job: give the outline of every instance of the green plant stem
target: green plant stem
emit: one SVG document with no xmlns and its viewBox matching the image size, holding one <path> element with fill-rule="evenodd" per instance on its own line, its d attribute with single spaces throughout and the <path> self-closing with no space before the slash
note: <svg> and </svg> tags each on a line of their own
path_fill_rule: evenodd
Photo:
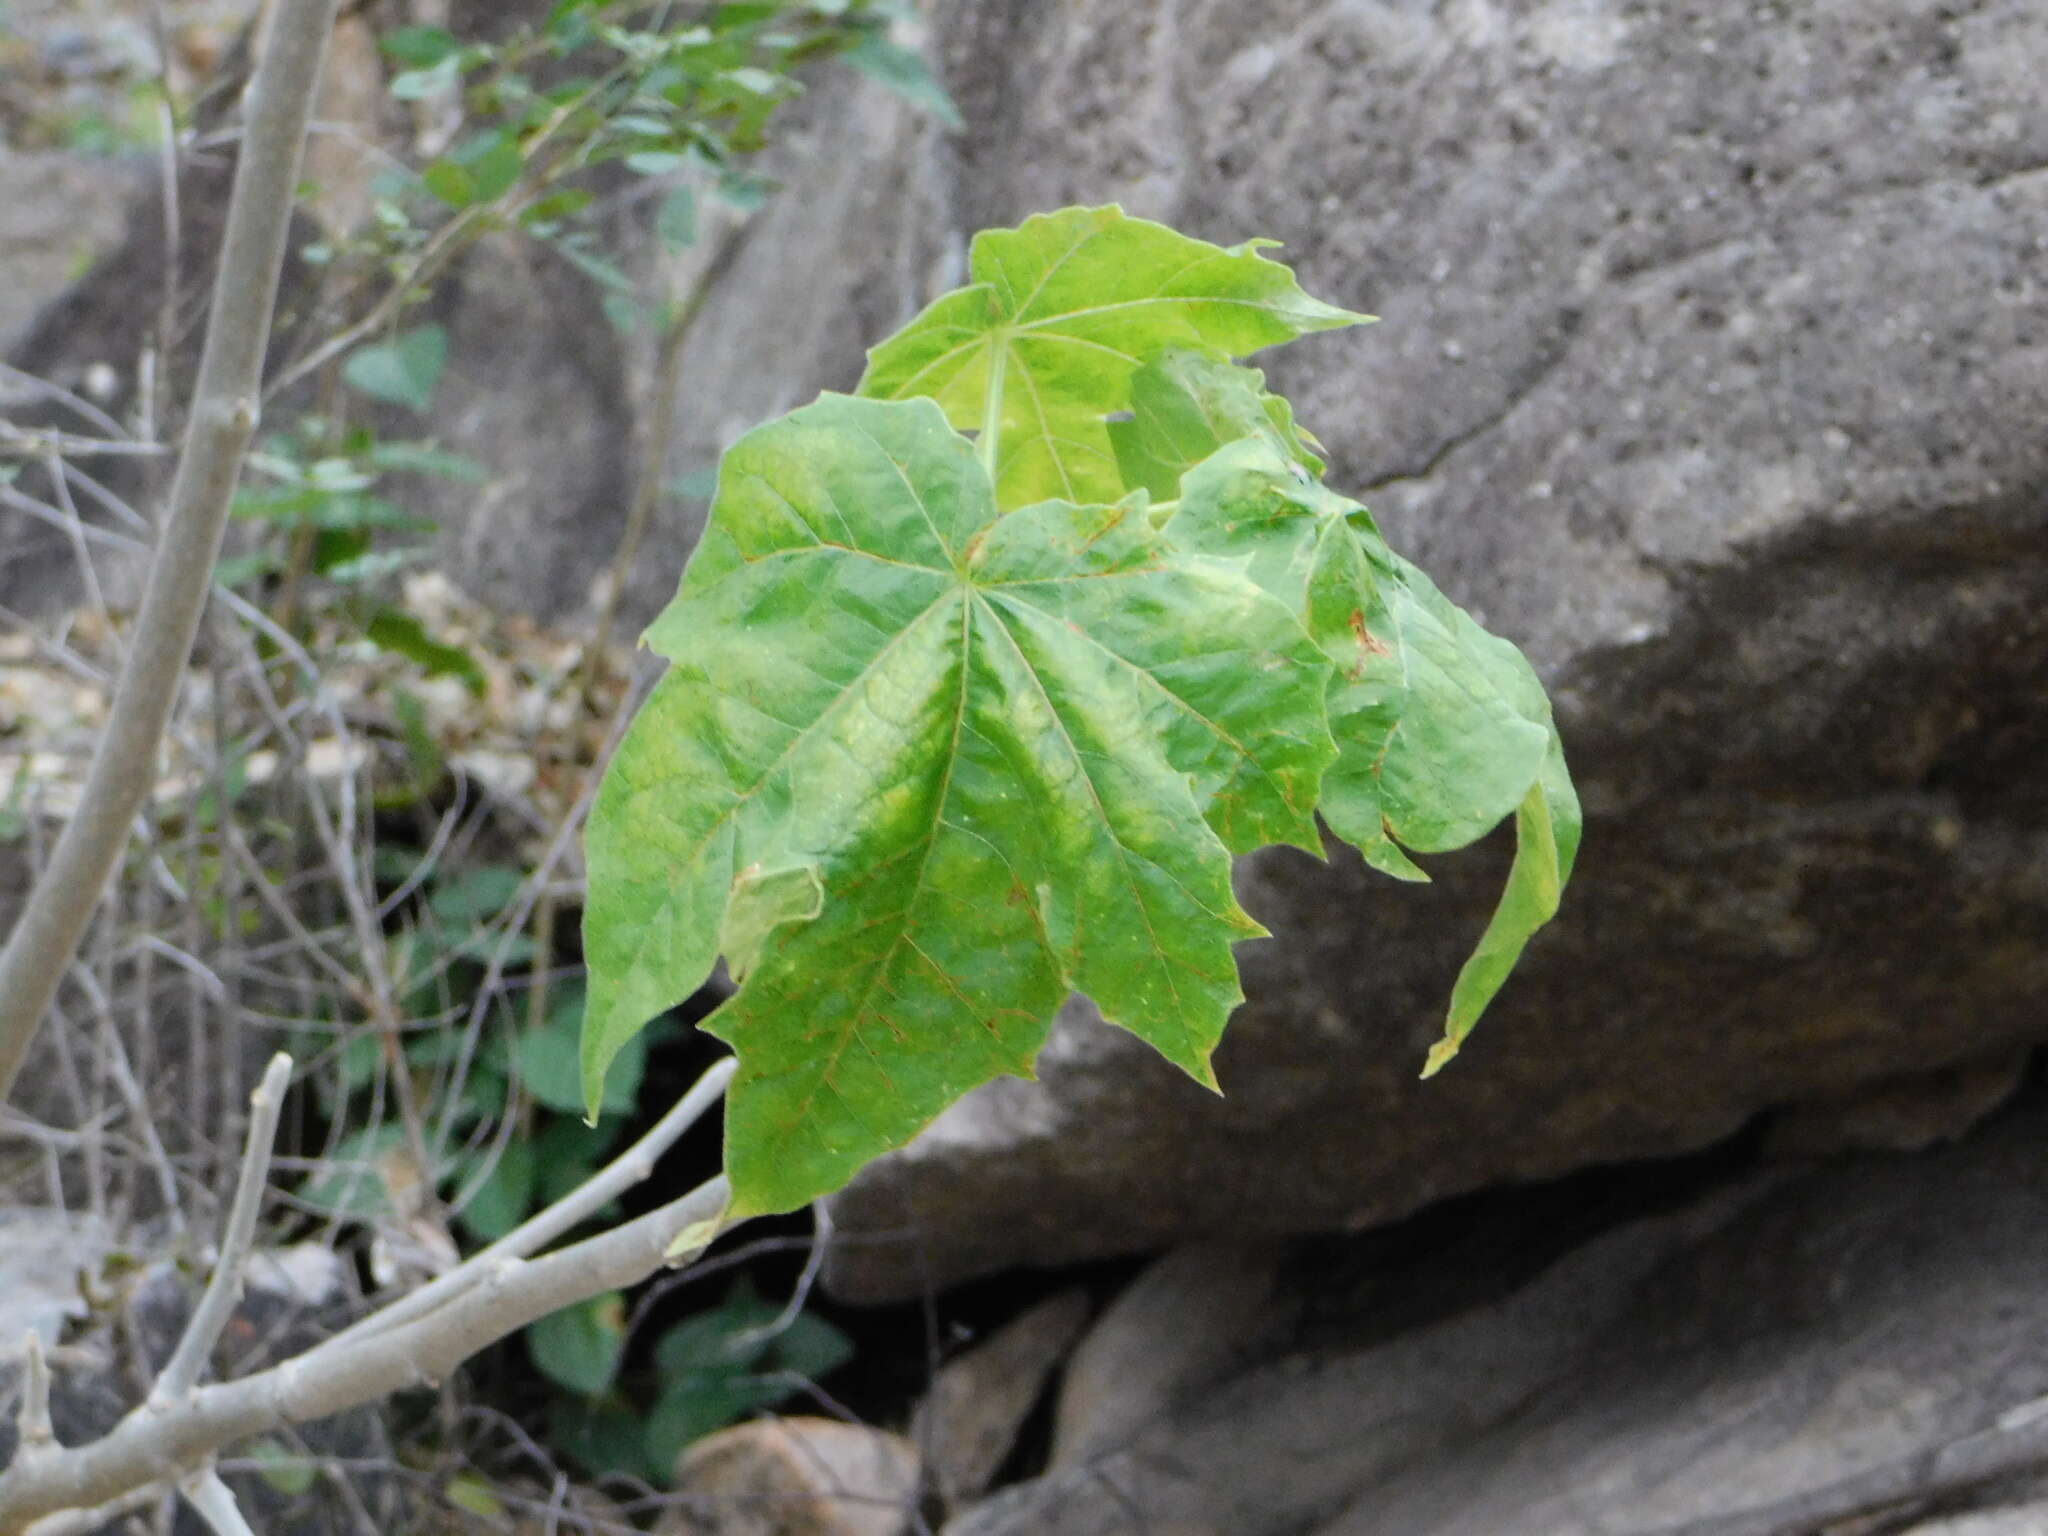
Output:
<svg viewBox="0 0 2048 1536">
<path fill-rule="evenodd" d="M 6 1098 L 125 846 L 155 779 L 157 750 L 191 652 L 246 449 L 256 427 L 261 380 L 305 133 L 338 0 L 280 0 L 254 75 L 217 279 L 186 440 L 170 493 L 170 508 L 103 734 L 89 770 L 78 811 L 68 822 L 0 957 L 0 1101 Z"/>
</svg>

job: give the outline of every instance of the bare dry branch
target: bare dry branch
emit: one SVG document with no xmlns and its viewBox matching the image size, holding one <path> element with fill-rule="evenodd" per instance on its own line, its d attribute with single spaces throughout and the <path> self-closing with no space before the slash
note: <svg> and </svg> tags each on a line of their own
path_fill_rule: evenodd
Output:
<svg viewBox="0 0 2048 1536">
<path fill-rule="evenodd" d="M 172 1415 L 137 1408 L 99 1442 L 16 1463 L 0 1476 L 0 1536 L 20 1536 L 32 1521 L 63 1511 L 98 1504 L 204 1464 L 222 1448 L 276 1426 L 324 1417 L 406 1388 L 431 1385 L 484 1346 L 564 1306 L 636 1283 L 660 1267 L 688 1262 L 716 1237 L 731 1197 L 722 1174 L 656 1211 L 540 1259 L 503 1258 L 479 1283 L 409 1323 L 364 1337 L 352 1329 L 283 1364 L 241 1380 L 198 1388 Z"/>
</svg>

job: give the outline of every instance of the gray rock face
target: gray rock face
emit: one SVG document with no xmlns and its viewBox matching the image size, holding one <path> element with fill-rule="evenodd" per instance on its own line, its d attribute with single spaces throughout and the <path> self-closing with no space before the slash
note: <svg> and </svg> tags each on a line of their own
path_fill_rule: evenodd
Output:
<svg viewBox="0 0 2048 1536">
<path fill-rule="evenodd" d="M 1326 866 L 1278 853 L 1243 868 L 1244 899 L 1278 937 L 1242 951 L 1249 997 L 1218 1060 L 1225 1098 L 1210 1098 L 1076 1005 L 1034 1083 L 988 1087 L 837 1198 L 833 1285 L 847 1297 L 901 1297 L 926 1281 L 1177 1241 L 1379 1223 L 1457 1190 L 1713 1142 L 1764 1108 L 1978 1057 L 2041 1034 L 2048 987 L 2048 800 L 2032 767 L 2048 735 L 2048 287 L 2048 121 L 2028 106 L 2048 57 L 2048 16 L 2018 2 L 1934 11 L 1906 0 L 1806 5 L 1190 4 L 1139 9 L 956 7 L 940 28 L 973 131 L 943 172 L 963 229 L 1069 200 L 1113 198 L 1216 239 L 1280 236 L 1313 293 L 1385 317 L 1376 329 L 1300 343 L 1272 371 L 1334 453 L 1333 482 L 1366 491 L 1396 542 L 1536 661 L 1552 684 L 1591 820 L 1568 905 L 1454 1068 L 1429 1085 L 1413 1079 L 1458 962 L 1492 901 L 1499 851 L 1439 860 L 1432 890 L 1395 890 L 1340 854 Z"/>
<path fill-rule="evenodd" d="M 2048 1257 L 2048 1103 L 2038 1094 L 1968 1143 L 1920 1158 L 1866 1157 L 1784 1179 L 1749 1179 L 1671 1213 L 1633 1221 L 1573 1248 L 1509 1294 L 1385 1336 L 1388 1320 L 1472 1284 L 1470 1255 L 1448 1251 L 1405 1271 L 1360 1268 L 1339 1283 L 1298 1271 L 1258 1315 L 1270 1330 L 1299 1338 L 1251 1364 L 1195 1382 L 1115 1445 L 998 1494 L 947 1527 L 945 1536 L 1121 1536 L 1164 1531 L 1194 1536 L 1780 1536 L 1818 1530 L 1904 1530 L 1924 1511 L 1926 1536 L 2035 1530 L 2048 1375 L 2048 1305 L 2038 1281 Z"/>
</svg>

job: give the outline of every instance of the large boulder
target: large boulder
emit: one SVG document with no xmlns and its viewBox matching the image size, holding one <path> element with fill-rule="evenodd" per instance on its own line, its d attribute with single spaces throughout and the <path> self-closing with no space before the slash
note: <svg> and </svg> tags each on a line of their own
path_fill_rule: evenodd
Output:
<svg viewBox="0 0 2048 1536">
<path fill-rule="evenodd" d="M 1289 851 L 1248 862 L 1243 897 L 1277 937 L 1242 951 L 1249 995 L 1220 1056 L 1216 1099 L 1074 1005 L 1034 1082 L 986 1087 L 835 1199 L 834 1287 L 873 1300 L 1020 1263 L 1049 1263 L 1170 1242 L 1379 1223 L 1456 1191 L 1714 1142 L 1764 1108 L 1989 1055 L 2048 1031 L 2048 799 L 2035 766 L 2048 742 L 2048 295 L 2048 121 L 2032 106 L 2048 54 L 2048 15 L 2016 0 L 1937 12 L 1908 0 L 1831 0 L 1811 5 L 1233 5 L 1192 0 L 1176 7 L 953 8 L 939 30 L 971 128 L 954 162 L 925 158 L 965 230 L 1066 201 L 1113 198 L 1217 240 L 1280 236 L 1312 293 L 1384 316 L 1376 329 L 1307 341 L 1273 363 L 1275 379 L 1334 450 L 1333 482 L 1365 491 L 1395 541 L 1534 660 L 1552 685 L 1591 817 L 1578 882 L 1465 1054 L 1440 1081 L 1415 1081 L 1461 953 L 1479 929 L 1501 871 L 1502 849 L 1436 861 L 1432 890 L 1394 889 L 1339 851 L 1324 866 Z"/>
</svg>

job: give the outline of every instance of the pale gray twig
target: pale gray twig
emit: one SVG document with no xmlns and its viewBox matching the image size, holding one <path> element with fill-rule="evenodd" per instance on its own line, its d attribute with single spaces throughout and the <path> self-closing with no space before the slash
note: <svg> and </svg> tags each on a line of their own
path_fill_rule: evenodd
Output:
<svg viewBox="0 0 2048 1536">
<path fill-rule="evenodd" d="M 17 1417 L 17 1456 L 32 1457 L 48 1453 L 54 1447 L 54 1435 L 50 1413 L 50 1377 L 41 1335 L 31 1327 L 24 1336 L 21 1397 Z"/>
<path fill-rule="evenodd" d="M 148 1407 L 158 1414 L 176 1413 L 193 1392 L 198 1378 L 241 1294 L 245 1270 L 264 1193 L 274 1137 L 292 1067 L 292 1058 L 281 1052 L 272 1058 L 259 1085 L 253 1091 L 243 1159 L 226 1230 L 206 1289 L 171 1358 L 159 1376 L 149 1398 Z"/>
<path fill-rule="evenodd" d="M 210 1468 L 180 1482 L 180 1491 L 216 1536 L 255 1536 L 243 1515 L 233 1493 L 220 1478 L 217 1472 Z"/>
<path fill-rule="evenodd" d="M 580 1186 L 445 1275 L 354 1325 L 346 1333 L 382 1333 L 409 1323 L 441 1307 L 471 1287 L 504 1259 L 530 1257 L 651 1175 L 658 1158 L 721 1098 L 737 1066 L 735 1058 L 724 1058 L 706 1071 L 685 1095 L 637 1142 Z"/>
</svg>

